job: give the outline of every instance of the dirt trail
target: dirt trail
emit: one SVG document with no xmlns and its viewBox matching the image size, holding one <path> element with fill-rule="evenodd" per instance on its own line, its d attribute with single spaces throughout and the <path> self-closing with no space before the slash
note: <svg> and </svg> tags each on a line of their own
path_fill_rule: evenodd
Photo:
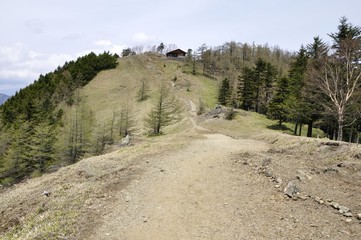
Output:
<svg viewBox="0 0 361 240">
<path fill-rule="evenodd" d="M 199 126 L 191 116 L 189 119 L 193 126 L 188 144 L 180 150 L 164 152 L 144 158 L 138 166 L 142 171 L 142 175 L 124 188 L 113 194 L 113 201 L 105 207 L 100 223 L 95 227 L 93 232 L 88 232 L 86 239 L 128 240 L 145 239 L 169 240 L 174 239 L 248 239 L 359 239 L 360 224 L 356 222 L 347 223 L 328 207 L 321 206 L 311 199 L 304 201 L 294 201 L 284 196 L 282 188 L 276 187 L 274 182 L 263 174 L 258 174 L 258 167 L 244 162 L 261 162 L 272 155 L 269 150 L 270 146 L 263 141 L 251 139 L 237 139 L 220 134 L 214 134 Z"/>
<path fill-rule="evenodd" d="M 86 159 L 51 174 L 25 182 L 5 191 L 0 198 L 0 231 L 11 231 L 11 226 L 15 226 L 14 230 L 18 235 L 9 232 L 7 239 L 48 239 L 135 240 L 139 239 L 162 240 L 189 240 L 212 239 L 222 240 L 299 239 L 332 239 L 336 240 L 353 239 L 361 239 L 361 222 L 358 218 L 361 208 L 360 179 L 361 165 L 359 161 L 361 150 L 345 143 L 338 146 L 328 146 L 315 139 L 311 140 L 288 136 L 266 133 L 256 139 L 249 138 L 231 137 L 208 130 L 205 122 L 214 121 L 220 125 L 231 124 L 220 118 L 204 119 L 195 117 L 195 105 L 190 102 L 189 116 L 179 124 L 188 128 L 180 132 L 153 139 L 140 140 L 132 145 L 104 155 Z M 293 180 L 300 189 L 299 197 L 292 199 L 284 195 L 283 190 Z M 349 208 L 353 216 L 346 216 L 330 205 L 334 201 Z M 40 194 L 46 189 L 52 193 L 49 198 Z M 232 135 L 231 130 L 225 133 Z M 337 160 L 329 161 L 336 156 Z"/>
<path fill-rule="evenodd" d="M 241 183 L 243 177 L 238 175 L 232 167 L 232 154 L 243 152 L 257 152 L 267 150 L 267 145 L 253 140 L 236 140 L 220 134 L 209 134 L 200 139 L 195 141 L 186 148 L 178 152 L 162 154 L 155 159 L 148 159 L 148 169 L 141 178 L 119 193 L 111 211 L 103 219 L 103 224 L 90 239 L 233 239 L 246 234 L 240 227 L 239 222 L 240 207 L 239 190 L 236 185 L 238 177 Z"/>
</svg>

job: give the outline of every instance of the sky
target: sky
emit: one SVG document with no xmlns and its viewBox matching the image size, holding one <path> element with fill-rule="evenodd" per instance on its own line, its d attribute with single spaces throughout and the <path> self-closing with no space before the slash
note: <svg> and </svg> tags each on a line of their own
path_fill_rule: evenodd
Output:
<svg viewBox="0 0 361 240">
<path fill-rule="evenodd" d="M 336 32 L 340 17 L 346 16 L 353 25 L 361 26 L 361 1 L 357 0 L 247 0 L 84 0 L 1 0 L 0 8 L 0 93 L 11 95 L 30 84 L 40 76 L 56 69 L 67 61 L 72 60 L 91 52 L 100 53 L 106 51 L 120 55 L 124 48 L 142 46 L 146 49 L 150 46 L 159 45 L 162 41 L 166 46 L 173 44 L 185 51 L 189 49 L 195 50 L 204 43 L 210 47 L 218 46 L 231 41 L 245 43 L 266 44 L 290 51 L 297 51 L 302 46 L 312 42 L 314 36 L 320 36 L 326 43 L 331 41 L 327 34 Z"/>
</svg>

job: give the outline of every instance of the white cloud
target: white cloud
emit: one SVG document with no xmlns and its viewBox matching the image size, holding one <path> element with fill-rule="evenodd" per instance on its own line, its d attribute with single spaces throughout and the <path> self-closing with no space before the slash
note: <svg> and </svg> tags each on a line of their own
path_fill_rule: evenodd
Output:
<svg viewBox="0 0 361 240">
<path fill-rule="evenodd" d="M 26 49 L 23 43 L 17 43 L 13 45 L 15 46 L 9 47 L 1 47 L 0 50 L 0 62 L 1 64 L 8 63 L 14 63 L 23 60 L 25 57 L 26 59 Z"/>
<path fill-rule="evenodd" d="M 155 41 L 157 38 L 157 37 L 153 35 L 149 35 L 143 32 L 139 32 L 137 33 L 132 36 L 132 40 L 139 43 L 143 43 Z"/>
<path fill-rule="evenodd" d="M 49 54 L 41 53 L 31 50 L 27 49 L 25 45 L 21 43 L 17 43 L 12 46 L 0 48 L 0 92 L 4 91 L 7 89 L 17 89 L 25 87 L 38 78 L 40 74 L 45 74 L 56 69 L 59 66 L 63 65 L 67 61 L 74 59 L 76 57 L 68 54 Z"/>
<path fill-rule="evenodd" d="M 74 60 L 78 57 L 83 56 L 91 52 L 98 54 L 108 50 L 111 53 L 116 53 L 120 55 L 123 49 L 127 47 L 126 45 L 115 44 L 108 40 L 100 40 L 95 42 L 94 43 L 95 47 L 78 53 L 73 55 L 69 54 L 61 53 L 47 54 L 28 49 L 26 45 L 22 43 L 17 43 L 9 47 L 0 47 L 0 92 L 2 93 L 13 94 L 16 89 L 23 88 L 30 84 L 40 76 L 40 74 L 45 74 L 54 70 L 59 66 L 62 66 L 66 61 Z M 8 89 L 15 89 L 11 91 L 5 92 Z"/>
<path fill-rule="evenodd" d="M 15 69 L 13 70 L 0 70 L 0 80 L 1 78 L 10 79 L 27 79 L 31 78 L 35 79 L 39 74 L 36 72 L 29 69 Z"/>
<path fill-rule="evenodd" d="M 84 51 L 79 52 L 79 53 L 75 55 L 79 57 L 90 53 L 93 52 L 97 54 L 103 53 L 105 51 L 110 51 L 108 52 L 115 54 L 113 53 L 119 54 L 121 53 L 123 49 L 127 47 L 127 45 L 123 45 L 115 44 L 108 40 L 99 40 L 93 43 L 97 47 L 90 49 L 88 49 Z"/>
<path fill-rule="evenodd" d="M 112 42 L 107 40 L 101 40 L 94 42 L 94 44 L 99 46 L 108 47 L 112 45 Z"/>
<path fill-rule="evenodd" d="M 17 65 L 17 66 L 22 67 L 29 69 L 40 70 L 38 71 L 44 72 L 44 69 L 47 73 L 48 72 L 53 70 L 60 65 L 62 65 L 67 61 L 73 60 L 74 56 L 67 54 L 63 54 L 59 53 L 61 54 L 54 54 L 48 55 L 40 54 L 36 57 L 34 58 L 28 59 L 18 64 Z"/>
<path fill-rule="evenodd" d="M 123 50 L 124 49 L 128 47 L 125 45 L 112 45 L 110 49 L 108 50 L 112 53 L 117 53 L 119 56 L 120 54 Z"/>
</svg>

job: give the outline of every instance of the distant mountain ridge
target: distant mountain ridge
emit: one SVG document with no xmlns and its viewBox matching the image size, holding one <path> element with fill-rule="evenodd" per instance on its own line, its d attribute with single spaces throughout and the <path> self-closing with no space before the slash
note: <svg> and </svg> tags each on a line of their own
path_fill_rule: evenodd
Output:
<svg viewBox="0 0 361 240">
<path fill-rule="evenodd" d="M 0 93 L 0 105 L 4 103 L 9 97 L 10 99 L 10 96 Z"/>
</svg>

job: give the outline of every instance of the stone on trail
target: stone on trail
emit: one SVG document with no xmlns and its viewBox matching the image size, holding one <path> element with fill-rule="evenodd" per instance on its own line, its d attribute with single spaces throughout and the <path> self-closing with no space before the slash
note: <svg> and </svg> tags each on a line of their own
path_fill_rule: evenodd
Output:
<svg viewBox="0 0 361 240">
<path fill-rule="evenodd" d="M 299 191 L 299 190 L 295 183 L 291 181 L 287 184 L 287 186 L 284 190 L 284 194 L 291 198 L 295 197 Z"/>
<path fill-rule="evenodd" d="M 312 177 L 306 173 L 306 172 L 302 170 L 298 170 L 297 173 L 296 177 L 301 181 L 310 180 L 312 179 Z"/>
<path fill-rule="evenodd" d="M 263 160 L 262 163 L 262 167 L 267 167 L 269 164 L 270 166 L 271 160 L 272 162 L 271 158 L 267 158 Z"/>
</svg>

